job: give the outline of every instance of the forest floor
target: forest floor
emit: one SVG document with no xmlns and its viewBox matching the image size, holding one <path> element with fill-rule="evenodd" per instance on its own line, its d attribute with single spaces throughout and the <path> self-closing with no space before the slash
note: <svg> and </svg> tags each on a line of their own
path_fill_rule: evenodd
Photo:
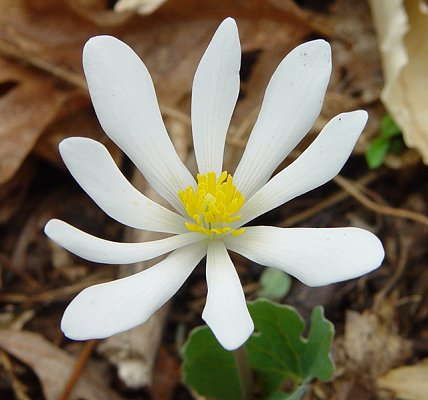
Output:
<svg viewBox="0 0 428 400">
<path fill-rule="evenodd" d="M 205 269 L 200 265 L 170 303 L 153 320 L 148 332 L 136 331 L 149 342 L 142 345 L 132 334 L 105 341 L 74 342 L 64 337 L 60 329 L 61 314 L 73 297 L 85 287 L 123 276 L 142 267 L 106 266 L 84 261 L 52 243 L 42 231 L 50 218 L 60 218 L 90 233 L 111 240 L 149 240 L 152 234 L 136 233 L 107 217 L 75 182 L 63 164 L 58 151 L 59 141 L 70 136 L 88 136 L 104 143 L 132 182 L 155 199 L 156 195 L 135 172 L 132 164 L 105 136 L 93 112 L 81 66 L 81 51 L 88 37 L 107 33 L 119 37 L 139 53 L 152 74 L 163 117 L 177 150 L 192 172 L 196 172 L 189 119 L 191 86 L 195 68 L 219 22 L 228 15 L 237 19 L 242 46 L 241 91 L 227 140 L 226 169 L 233 172 L 254 123 L 268 80 L 283 57 L 295 46 L 310 39 L 324 38 L 333 46 L 333 70 L 322 112 L 311 132 L 279 168 L 293 161 L 333 115 L 363 108 L 369 112 L 369 122 L 347 164 L 336 179 L 257 219 L 257 223 L 279 226 L 320 227 L 356 226 L 371 230 L 382 240 L 387 255 L 380 269 L 358 279 L 319 288 L 309 288 L 295 280 L 280 303 L 292 305 L 307 318 L 315 305 L 324 305 L 326 317 L 336 325 L 332 355 L 336 365 L 335 378 L 329 383 L 314 382 L 305 400 L 346 399 L 398 399 L 400 391 L 387 390 L 397 384 L 408 388 L 417 384 L 416 375 L 427 373 L 428 337 L 428 237 L 427 170 L 416 151 L 404 147 L 398 154 L 388 155 L 380 168 L 369 170 L 365 158 L 369 143 L 379 135 L 380 123 L 386 112 L 380 100 L 383 78 L 376 37 L 367 3 L 348 0 L 301 1 L 223 1 L 171 0 L 149 15 L 117 14 L 101 0 L 84 1 L 62 0 L 8 0 L 0 2 L 0 399 L 193 399 L 193 395 L 181 384 L 180 349 L 191 329 L 203 323 L 201 316 L 206 294 Z M 248 300 L 257 298 L 263 268 L 237 255 L 232 255 Z M 132 380 L 133 363 L 138 364 L 147 345 L 151 348 L 146 363 L 148 371 Z M 150 382 L 140 389 L 143 378 Z M 414 370 L 401 368 L 413 364 Z M 390 373 L 395 368 L 401 375 Z"/>
</svg>

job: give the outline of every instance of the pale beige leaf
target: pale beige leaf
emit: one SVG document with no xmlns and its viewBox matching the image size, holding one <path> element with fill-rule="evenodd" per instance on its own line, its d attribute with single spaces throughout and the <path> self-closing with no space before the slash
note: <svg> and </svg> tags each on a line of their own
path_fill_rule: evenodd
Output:
<svg viewBox="0 0 428 400">
<path fill-rule="evenodd" d="M 115 5 L 114 10 L 117 12 L 122 12 L 129 11 L 136 12 L 142 15 L 147 15 L 152 13 L 164 3 L 167 1 L 165 0 L 119 0 Z"/>
<path fill-rule="evenodd" d="M 45 396 L 47 400 L 55 400 L 59 399 L 70 376 L 75 364 L 75 359 L 65 351 L 60 349 L 51 343 L 42 336 L 33 332 L 25 331 L 18 332 L 14 330 L 0 330 L 0 347 L 18 359 L 32 368 L 40 380 Z M 84 370 L 72 393 L 69 398 L 71 400 L 83 399 L 100 400 L 108 399 L 115 400 L 121 399 L 115 393 L 110 390 L 106 377 L 99 369 L 92 368 Z"/>
<path fill-rule="evenodd" d="M 405 141 L 408 146 L 416 148 L 420 153 L 425 163 L 428 164 L 428 115 L 426 111 L 428 106 L 428 75 L 427 71 L 428 59 L 428 11 L 423 1 L 411 0 L 371 0 L 369 1 L 378 38 L 385 78 L 385 84 L 381 96 L 382 100 L 392 117 L 402 129 Z"/>
<path fill-rule="evenodd" d="M 392 391 L 399 398 L 405 400 L 426 400 L 428 391 L 428 359 L 425 359 L 414 365 L 405 366 L 390 370 L 387 374 L 377 379 L 377 385 L 382 389 L 386 389 Z"/>
</svg>

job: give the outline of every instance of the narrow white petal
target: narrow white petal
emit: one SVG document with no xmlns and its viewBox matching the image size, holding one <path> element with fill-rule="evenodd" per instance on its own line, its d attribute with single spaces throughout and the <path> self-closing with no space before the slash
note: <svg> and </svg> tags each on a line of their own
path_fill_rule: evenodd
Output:
<svg viewBox="0 0 428 400">
<path fill-rule="evenodd" d="M 278 268 L 290 274 L 309 286 L 320 286 L 358 277 L 379 267 L 384 257 L 384 249 L 379 239 L 373 234 L 368 231 L 357 228 L 283 228 L 258 226 L 256 227 L 248 227 L 244 233 L 236 237 L 229 236 L 226 241 L 227 248 L 265 266 Z"/>
<path fill-rule="evenodd" d="M 277 167 L 307 133 L 313 125 L 320 112 L 331 72 L 331 50 L 329 44 L 323 40 L 316 40 L 299 45 L 285 57 L 273 75 L 266 90 L 261 110 L 248 142 L 246 149 L 234 175 L 234 182 L 247 199 L 264 185 Z"/>
<path fill-rule="evenodd" d="M 119 40 L 109 36 L 99 36 L 91 39 L 86 43 L 83 53 L 83 65 L 94 107 L 101 125 L 107 134 L 128 156 L 141 171 L 153 188 L 178 210 L 184 214 L 183 207 L 177 195 L 179 191 L 194 184 L 194 179 L 179 158 L 165 129 L 157 102 L 155 91 L 150 75 L 142 61 L 129 46 Z"/>
<path fill-rule="evenodd" d="M 206 243 L 199 243 L 182 248 L 173 252 L 164 260 L 152 267 L 144 271 L 128 277 L 107 283 L 95 285 L 83 290 L 70 304 L 65 311 L 61 324 L 61 328 L 67 337 L 77 340 L 104 338 L 127 330 L 144 323 L 151 315 L 171 298 L 181 286 L 206 253 Z"/>
<path fill-rule="evenodd" d="M 206 272 L 208 291 L 205 307 L 202 316 L 213 332 L 217 339 L 224 348 L 228 350 L 234 350 L 243 344 L 248 338 L 254 330 L 254 325 L 249 313 L 240 281 L 234 266 L 222 241 L 214 241 L 209 244 L 207 254 L 207 268 Z"/>
<path fill-rule="evenodd" d="M 191 110 L 192 114 L 192 127 L 195 152 L 200 174 L 215 171 L 218 176 L 222 170 L 223 155 L 226 135 L 238 96 L 240 83 L 239 74 L 241 53 L 238 32 L 235 21 L 231 18 L 227 18 L 220 25 L 212 39 L 198 66 L 193 82 Z"/>
<path fill-rule="evenodd" d="M 100 143 L 89 138 L 73 137 L 62 141 L 59 148 L 62 157 L 68 169 L 79 184 L 98 205 L 103 211 L 116 220 L 126 225 L 139 229 L 170 233 L 181 233 L 186 231 L 184 218 L 149 199 L 132 186 L 119 169 L 105 147 Z"/>
<path fill-rule="evenodd" d="M 123 243 L 110 241 L 99 238 L 82 231 L 61 220 L 53 219 L 45 225 L 45 232 L 48 237 L 64 248 L 76 255 L 90 261 L 109 264 L 126 264 L 144 261 L 161 255 L 181 247 L 204 240 L 206 235 L 195 232 L 190 232 L 155 241 L 138 243 Z"/>
<path fill-rule="evenodd" d="M 340 114 L 332 119 L 323 129 L 314 141 L 292 164 L 276 175 L 245 203 L 240 212 L 242 217 L 238 225 L 242 225 L 262 214 L 278 206 L 327 182 L 337 175 L 349 157 L 367 121 L 367 115 L 365 111 L 360 110 L 352 112 Z"/>
</svg>

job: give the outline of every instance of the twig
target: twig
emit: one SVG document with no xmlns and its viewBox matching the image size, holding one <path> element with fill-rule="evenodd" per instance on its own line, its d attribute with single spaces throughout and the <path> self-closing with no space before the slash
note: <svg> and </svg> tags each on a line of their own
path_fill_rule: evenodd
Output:
<svg viewBox="0 0 428 400">
<path fill-rule="evenodd" d="M 92 339 L 85 342 L 77 360 L 73 370 L 67 383 L 59 399 L 60 400 L 67 400 L 72 392 L 80 376 L 81 375 L 86 364 L 93 351 L 98 343 L 98 340 Z"/>
<path fill-rule="evenodd" d="M 89 278 L 71 285 L 43 292 L 42 293 L 26 295 L 21 293 L 8 293 L 0 294 L 0 302 L 7 303 L 41 303 L 50 302 L 61 299 L 67 298 L 72 295 L 91 285 L 105 282 L 111 280 L 108 278 L 102 278 L 103 273 L 96 272 L 88 277 Z"/>
<path fill-rule="evenodd" d="M 13 58 L 28 64 L 59 78 L 62 80 L 82 89 L 87 90 L 87 86 L 85 81 L 82 76 L 66 69 L 53 64 L 45 60 L 38 55 L 27 52 L 0 39 L 0 54 L 10 58 Z"/>
<path fill-rule="evenodd" d="M 319 213 L 325 209 L 331 207 L 336 204 L 344 200 L 351 195 L 346 191 L 342 190 L 337 193 L 332 195 L 324 200 L 316 204 L 316 205 L 283 220 L 279 224 L 280 226 L 285 227 L 294 226 L 299 223 Z M 371 183 L 376 180 L 380 175 L 376 173 L 372 172 L 357 180 L 358 185 L 365 185 Z"/>
<path fill-rule="evenodd" d="M 398 261 L 397 266 L 392 276 L 388 280 L 384 287 L 375 295 L 374 300 L 374 304 L 373 309 L 377 309 L 382 302 L 386 295 L 394 286 L 400 278 L 404 271 L 408 261 L 410 247 L 411 243 L 410 239 L 401 237 L 400 256 Z"/>
<path fill-rule="evenodd" d="M 345 190 L 353 197 L 363 205 L 367 208 L 380 214 L 391 216 L 393 217 L 407 219 L 428 226 L 428 218 L 422 214 L 418 213 L 408 210 L 399 208 L 395 208 L 379 204 L 373 201 L 363 194 L 356 183 L 341 176 L 337 176 L 334 180 L 337 184 Z"/>
</svg>

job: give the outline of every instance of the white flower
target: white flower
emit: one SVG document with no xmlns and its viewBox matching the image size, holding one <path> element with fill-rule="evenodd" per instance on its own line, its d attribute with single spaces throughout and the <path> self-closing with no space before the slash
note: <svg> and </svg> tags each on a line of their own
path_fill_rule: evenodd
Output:
<svg viewBox="0 0 428 400">
<path fill-rule="evenodd" d="M 239 279 L 228 252 L 234 251 L 260 264 L 282 269 L 309 286 L 319 286 L 357 277 L 378 267 L 385 254 L 377 237 L 365 230 L 354 228 L 311 229 L 307 228 L 292 229 L 262 226 L 241 227 L 256 217 L 332 179 L 340 170 L 349 156 L 367 120 L 365 110 L 339 114 L 327 124 L 316 139 L 296 161 L 270 179 L 275 169 L 310 129 L 320 112 L 331 70 L 330 44 L 322 40 L 311 41 L 296 48 L 283 60 L 273 75 L 266 91 L 260 113 L 242 158 L 232 177 L 221 170 L 226 134 L 239 92 L 240 47 L 236 22 L 229 17 L 218 28 L 197 69 L 193 84 L 191 110 L 193 139 L 199 172 L 197 183 L 177 155 L 163 124 L 151 78 L 144 64 L 127 45 L 112 37 L 102 36 L 91 38 L 84 48 L 83 63 L 91 97 L 99 120 L 105 132 L 129 157 L 156 191 L 166 199 L 176 212 L 171 211 L 145 197 L 126 180 L 103 145 L 88 138 L 68 138 L 59 145 L 62 158 L 77 182 L 108 215 L 120 222 L 134 228 L 174 234 L 168 238 L 144 243 L 115 243 L 92 236 L 59 220 L 50 220 L 44 229 L 49 237 L 74 254 L 95 262 L 117 264 L 135 263 L 171 252 L 163 261 L 140 273 L 111 282 L 92 286 L 81 292 L 66 309 L 61 326 L 67 336 L 74 339 L 104 338 L 142 324 L 178 290 L 198 263 L 206 256 L 207 298 L 202 316 L 225 349 L 235 349 L 245 342 L 254 329 Z"/>
</svg>

